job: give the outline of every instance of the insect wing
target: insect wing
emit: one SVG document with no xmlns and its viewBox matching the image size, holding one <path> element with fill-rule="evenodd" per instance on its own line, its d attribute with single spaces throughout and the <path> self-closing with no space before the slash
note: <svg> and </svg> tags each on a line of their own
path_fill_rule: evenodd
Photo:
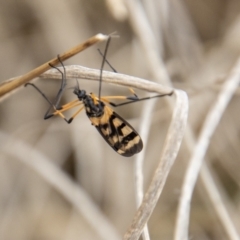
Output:
<svg viewBox="0 0 240 240">
<path fill-rule="evenodd" d="M 142 141 L 140 137 L 133 127 L 126 121 L 116 113 L 113 111 L 107 106 L 105 106 L 104 116 L 99 119 L 99 124 L 95 126 L 99 132 L 108 144 L 117 152 L 121 155 L 127 157 L 129 157 L 141 151 L 143 147 L 143 145 Z"/>
</svg>

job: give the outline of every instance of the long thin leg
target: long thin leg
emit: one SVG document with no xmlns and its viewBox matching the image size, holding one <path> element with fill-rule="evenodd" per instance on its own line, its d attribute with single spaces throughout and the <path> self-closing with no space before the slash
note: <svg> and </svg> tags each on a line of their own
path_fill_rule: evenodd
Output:
<svg viewBox="0 0 240 240">
<path fill-rule="evenodd" d="M 103 60 L 101 64 L 100 73 L 99 88 L 98 96 L 100 99 L 101 95 L 102 79 L 102 75 L 105 61 L 108 49 L 111 39 L 111 37 L 109 36 L 107 41 L 103 56 Z"/>
<path fill-rule="evenodd" d="M 84 108 L 84 106 L 83 106 L 75 112 L 72 116 L 73 117 L 71 117 L 68 119 L 60 112 L 61 110 L 60 111 L 58 110 L 55 111 L 56 115 L 58 115 L 62 118 L 69 124 L 73 121 L 73 120 Z"/>
<path fill-rule="evenodd" d="M 50 107 L 47 111 L 44 116 L 44 119 L 47 119 L 52 117 L 57 114 L 55 113 L 57 112 L 62 118 L 61 114 L 62 115 L 60 111 L 58 111 L 56 107 L 47 97 L 35 84 L 31 83 L 26 83 L 25 86 L 30 85 L 36 89 L 43 97 L 50 105 Z M 53 113 L 49 114 L 49 112 L 51 109 L 52 108 L 56 111 Z"/>
<path fill-rule="evenodd" d="M 136 102 L 142 101 L 154 98 L 162 97 L 166 96 L 170 96 L 174 93 L 172 92 L 170 93 L 164 94 L 152 96 L 143 98 L 131 99 L 125 96 L 107 96 L 101 97 L 101 100 L 109 104 L 114 107 L 117 107 L 129 104 Z M 124 102 L 119 104 L 115 104 L 115 103 L 109 101 L 108 99 L 130 99 L 130 101 Z"/>
<path fill-rule="evenodd" d="M 68 123 L 70 124 L 73 120 L 84 108 L 84 106 L 83 106 L 79 109 L 78 109 L 68 120 L 62 112 L 66 111 L 74 107 L 75 107 L 79 106 L 83 104 L 82 102 L 79 102 L 78 98 L 77 101 L 75 100 L 69 103 L 62 106 L 61 109 L 55 109 L 55 113 L 54 111 L 51 115 L 47 115 L 43 118 L 45 119 L 49 118 L 53 116 L 58 115 L 62 118 Z"/>
<path fill-rule="evenodd" d="M 99 54 L 103 57 L 104 60 L 107 64 L 112 70 L 113 72 L 118 73 L 116 69 L 112 66 L 106 58 L 106 56 L 102 53 L 100 49 L 98 49 Z M 130 92 L 137 98 L 138 98 L 137 94 L 135 92 L 132 88 L 129 88 Z"/>
<path fill-rule="evenodd" d="M 80 112 L 84 107 L 84 106 L 77 111 L 70 119 L 68 119 L 61 113 L 68 110 L 71 108 L 78 106 L 82 104 L 78 99 L 72 101 L 64 105 L 58 109 L 56 107 L 46 96 L 37 86 L 32 83 L 28 83 L 24 86 L 30 85 L 34 87 L 43 97 L 51 106 L 55 111 L 53 113 L 49 114 L 49 109 L 44 116 L 44 119 L 47 119 L 52 117 L 56 115 L 58 115 L 62 118 L 68 123 L 71 123 L 72 121 L 76 116 L 76 115 L 80 113 Z"/>
<path fill-rule="evenodd" d="M 31 83 L 27 83 L 23 86 L 27 87 L 26 86 L 30 85 L 34 87 L 43 97 L 54 109 L 55 107 L 55 106 L 47 97 L 35 84 Z"/>
<path fill-rule="evenodd" d="M 57 108 L 47 97 L 35 84 L 31 83 L 26 83 L 25 86 L 30 85 L 34 87 L 43 97 L 50 105 L 50 107 L 47 111 L 44 116 L 44 119 L 47 119 L 53 117 L 55 115 L 57 114 L 55 114 L 57 111 L 60 116 L 60 111 L 57 110 Z M 52 108 L 56 111 L 53 113 L 49 114 L 49 112 L 51 109 Z"/>
<path fill-rule="evenodd" d="M 62 79 L 60 88 L 55 99 L 55 105 L 57 109 L 58 107 L 58 106 L 62 97 L 64 91 L 67 84 L 66 81 L 66 72 L 65 67 L 62 62 L 58 54 L 57 56 L 58 60 L 62 66 L 64 70 L 64 72 L 63 72 L 57 67 L 56 67 L 49 63 L 49 66 L 55 69 L 62 75 Z"/>
<path fill-rule="evenodd" d="M 65 68 L 58 54 L 58 59 L 62 66 L 64 70 L 64 72 L 60 71 L 58 68 L 50 64 L 48 65 L 58 70 L 62 76 L 62 78 L 61 85 L 54 102 L 56 103 L 52 103 L 48 98 L 35 84 L 31 83 L 26 83 L 25 86 L 31 85 L 32 86 L 39 92 L 50 105 L 50 106 L 46 112 L 44 116 L 44 119 L 47 119 L 55 115 L 53 113 L 49 114 L 49 113 L 52 108 L 56 111 L 58 108 L 59 110 L 59 104 L 63 94 L 65 88 L 67 84 L 66 83 L 66 73 Z"/>
<path fill-rule="evenodd" d="M 117 99 L 130 100 L 135 101 L 139 100 L 139 98 L 134 96 L 105 96 L 101 97 L 101 100 L 106 99 L 106 100 L 109 99 Z"/>
<path fill-rule="evenodd" d="M 76 103 L 81 103 L 81 104 L 83 103 L 78 100 L 80 99 L 76 99 L 68 103 L 61 106 L 58 110 L 64 109 L 68 107 L 69 106 L 71 106 Z"/>
<path fill-rule="evenodd" d="M 47 97 L 35 84 L 31 83 L 27 83 L 26 82 L 25 87 L 29 85 L 30 85 L 36 89 L 43 97 L 50 105 L 49 109 L 47 111 L 44 116 L 44 119 L 47 119 L 53 116 L 53 114 L 49 114 L 49 112 L 51 109 L 52 107 L 56 112 L 57 108 L 56 107 Z"/>
<path fill-rule="evenodd" d="M 66 71 L 64 66 L 58 54 L 57 57 L 62 66 L 64 70 L 64 72 L 63 72 L 58 68 L 49 63 L 49 66 L 59 71 L 59 72 L 62 76 L 62 79 L 60 89 L 59 88 L 56 98 L 55 96 L 54 107 L 55 105 L 54 110 L 55 108 L 57 109 L 59 108 L 59 104 L 63 94 L 65 88 L 67 84 L 66 83 Z M 50 118 L 52 115 L 53 114 L 49 114 L 50 110 L 51 110 L 52 106 L 50 106 L 45 114 L 44 119 Z"/>
<path fill-rule="evenodd" d="M 68 121 L 62 112 L 66 111 L 72 108 L 79 106 L 83 104 L 81 101 L 80 103 L 78 99 L 76 100 L 74 100 L 69 103 L 64 105 L 60 108 L 55 110 L 55 113 L 54 111 L 51 115 L 47 115 L 43 118 L 46 119 L 47 119 L 53 116 L 59 115 L 62 118 L 69 123 L 73 120 L 70 121 L 70 119 L 73 117 L 71 117 Z M 83 105 L 83 107 L 81 109 L 85 107 Z"/>
<path fill-rule="evenodd" d="M 103 58 L 104 60 L 107 64 L 112 70 L 113 72 L 117 73 L 116 69 L 112 66 L 106 58 L 106 56 L 104 56 L 104 55 L 101 51 L 100 49 L 97 49 L 99 53 Z"/>
<path fill-rule="evenodd" d="M 84 108 L 84 106 L 81 108 L 73 114 L 73 116 L 68 120 L 66 121 L 70 124 L 73 120 Z M 66 120 L 66 119 L 65 118 L 65 120 Z"/>
<path fill-rule="evenodd" d="M 63 105 L 60 109 L 56 109 L 55 112 L 54 112 L 50 115 L 45 116 L 46 118 L 44 119 L 47 119 L 53 116 L 58 115 L 61 113 L 66 111 L 72 108 L 82 105 L 84 103 L 79 102 L 79 99 L 78 102 L 74 103 L 75 101 L 75 100 L 69 103 L 70 104 Z M 66 107 L 63 107 L 64 106 Z"/>
</svg>

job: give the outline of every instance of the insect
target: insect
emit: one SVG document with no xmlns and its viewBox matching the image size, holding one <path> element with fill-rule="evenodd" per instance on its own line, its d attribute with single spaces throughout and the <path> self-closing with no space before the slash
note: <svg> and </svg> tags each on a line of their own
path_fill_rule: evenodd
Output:
<svg viewBox="0 0 240 240">
<path fill-rule="evenodd" d="M 101 66 L 98 97 L 92 93 L 87 94 L 85 90 L 79 88 L 78 81 L 73 92 L 78 98 L 64 105 L 60 106 L 59 105 L 62 95 L 66 87 L 66 73 L 65 68 L 58 55 L 58 58 L 64 70 L 63 72 L 58 68 L 51 65 L 50 66 L 56 69 L 61 73 L 62 77 L 61 85 L 54 103 L 52 103 L 42 91 L 35 85 L 31 83 L 28 83 L 24 86 L 30 85 L 34 87 L 45 99 L 50 105 L 44 117 L 45 120 L 56 115 L 58 115 L 70 124 L 77 115 L 84 109 L 93 126 L 95 126 L 99 133 L 104 139 L 116 152 L 125 157 L 130 157 L 140 152 L 143 147 L 143 143 L 137 131 L 125 120 L 114 111 L 110 106 L 117 107 L 135 102 L 168 95 L 172 95 L 172 92 L 167 94 L 158 95 L 151 97 L 139 98 L 131 88 L 132 96 L 127 97 L 125 96 L 101 96 L 102 73 L 105 62 L 115 71 L 106 59 L 106 56 L 111 37 L 109 37 L 106 44 L 104 54 L 100 53 L 103 56 L 103 60 Z M 63 113 L 64 112 L 75 107 L 80 107 L 68 120 Z M 118 104 L 111 102 L 110 99 L 124 99 L 129 101 Z M 49 113 L 53 107 L 54 113 Z"/>
</svg>

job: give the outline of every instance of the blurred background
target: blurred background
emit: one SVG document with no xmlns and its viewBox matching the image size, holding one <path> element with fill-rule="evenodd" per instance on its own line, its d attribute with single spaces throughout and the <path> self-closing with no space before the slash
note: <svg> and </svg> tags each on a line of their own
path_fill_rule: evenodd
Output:
<svg viewBox="0 0 240 240">
<path fill-rule="evenodd" d="M 154 48 L 154 52 L 164 63 L 172 85 L 187 92 L 190 100 L 189 125 L 197 137 L 209 108 L 214 102 L 223 82 L 239 56 L 240 50 L 240 0 L 210 0 L 206 1 L 168 0 L 129 1 L 132 5 L 122 0 L 107 0 L 29 1 L 0 0 L 0 81 L 21 75 L 62 53 L 98 33 L 109 34 L 116 31 L 120 37 L 112 39 L 107 58 L 118 72 L 168 84 L 160 79 L 156 79 L 148 59 L 148 52 Z M 123 158 L 113 151 L 94 128 L 83 112 L 69 125 L 57 117 L 44 121 L 43 117 L 48 107 L 47 103 L 32 87 L 22 88 L 0 103 L 0 223 L 0 240 L 50 240 L 103 239 L 96 231 L 97 221 L 91 225 L 84 215 L 79 212 L 57 188 L 31 167 L 30 163 L 36 161 L 31 152 L 40 154 L 44 162 L 49 162 L 58 168 L 67 179 L 76 183 L 89 198 L 94 207 L 102 214 L 117 233 L 122 236 L 130 224 L 136 210 L 134 191 L 134 158 Z M 213 137 L 205 159 L 219 188 L 236 228 L 240 228 L 239 216 L 240 212 L 240 174 L 240 158 L 239 92 L 235 93 Z M 180 191 L 190 154 L 184 141 L 180 152 L 167 180 L 164 190 L 149 222 L 150 239 L 173 239 L 173 234 Z M 228 239 L 200 180 L 196 185 L 191 208 L 189 236 L 193 239 L 219 240 Z M 144 142 L 146 154 L 144 165 L 144 184 L 146 189 L 157 165 L 171 117 L 171 110 L 164 99 L 159 99 L 152 114 L 149 136 Z M 96 48 L 104 49 L 105 42 L 96 45 L 75 56 L 63 64 L 67 65 L 76 64 L 96 69 L 100 68 L 102 58 Z M 138 130 L 144 113 L 141 102 L 121 107 L 115 110 Z M 50 99 L 54 99 L 59 88 L 59 81 L 40 79 L 34 82 Z M 129 95 L 128 88 L 104 84 L 102 95 Z M 79 86 L 89 92 L 98 92 L 98 83 L 82 80 Z M 150 37 L 141 27 L 142 21 L 149 23 L 147 27 L 154 39 L 153 45 L 145 46 L 142 39 Z M 63 103 L 75 99 L 71 90 L 67 90 L 63 98 Z M 142 15 L 134 16 L 137 12 L 134 4 L 140 7 Z M 152 94 L 135 90 L 140 97 Z M 40 163 L 42 170 L 48 174 L 49 169 Z M 75 87 L 75 81 L 68 81 L 68 87 Z"/>
</svg>

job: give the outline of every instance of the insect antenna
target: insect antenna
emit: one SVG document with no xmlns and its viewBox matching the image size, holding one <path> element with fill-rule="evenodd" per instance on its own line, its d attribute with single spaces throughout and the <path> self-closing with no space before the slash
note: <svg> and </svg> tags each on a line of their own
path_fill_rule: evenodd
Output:
<svg viewBox="0 0 240 240">
<path fill-rule="evenodd" d="M 111 39 L 110 35 L 107 41 L 103 56 L 103 58 L 100 71 L 100 77 L 99 90 L 98 97 L 100 100 L 101 96 L 101 92 L 102 82 L 102 78 L 103 70 L 106 59 L 107 52 Z"/>
</svg>

